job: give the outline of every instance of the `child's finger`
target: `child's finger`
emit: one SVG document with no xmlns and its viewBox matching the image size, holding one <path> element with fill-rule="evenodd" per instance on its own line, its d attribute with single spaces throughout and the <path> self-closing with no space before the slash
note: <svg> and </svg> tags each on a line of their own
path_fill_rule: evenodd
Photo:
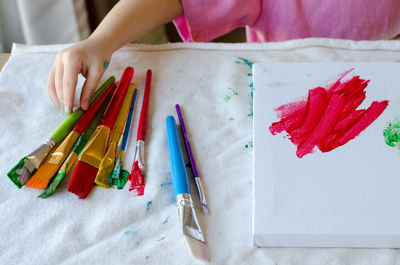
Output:
<svg viewBox="0 0 400 265">
<path fill-rule="evenodd" d="M 89 108 L 90 100 L 98 84 L 103 73 L 103 71 L 98 69 L 90 69 L 86 78 L 86 80 L 83 86 L 81 94 L 80 103 L 82 109 L 86 110 Z"/>
<path fill-rule="evenodd" d="M 52 100 L 57 107 L 58 108 L 60 109 L 61 107 L 58 101 L 55 89 L 55 69 L 54 64 L 48 77 L 48 78 L 46 87 L 49 94 Z"/>
<path fill-rule="evenodd" d="M 55 89 L 60 106 L 62 111 L 65 112 L 63 100 L 63 90 L 62 86 L 63 82 L 63 68 L 64 68 L 62 63 L 58 63 L 55 69 Z"/>
<path fill-rule="evenodd" d="M 63 81 L 63 89 L 64 105 L 66 113 L 70 114 L 72 113 L 74 97 L 77 81 L 78 76 L 80 71 L 80 66 L 72 62 L 68 61 L 64 66 Z"/>
</svg>

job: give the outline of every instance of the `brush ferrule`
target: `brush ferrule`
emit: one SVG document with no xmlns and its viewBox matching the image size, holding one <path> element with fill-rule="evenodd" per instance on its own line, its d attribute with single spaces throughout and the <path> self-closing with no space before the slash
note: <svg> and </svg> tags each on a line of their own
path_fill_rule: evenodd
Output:
<svg viewBox="0 0 400 265">
<path fill-rule="evenodd" d="M 56 145 L 56 143 L 55 139 L 51 138 L 49 138 L 42 145 L 27 156 L 28 159 L 26 160 L 24 165 L 31 173 L 35 171 L 44 161 L 51 151 Z"/>
<path fill-rule="evenodd" d="M 95 183 L 99 186 L 104 188 L 108 188 L 111 187 L 110 183 L 108 179 L 110 173 L 112 172 L 115 160 L 116 152 L 115 153 L 117 143 L 116 141 L 112 141 L 103 159 L 100 164 L 99 169 L 99 170 L 96 176 Z"/>
<path fill-rule="evenodd" d="M 143 172 L 145 171 L 145 167 L 144 152 L 144 141 L 142 140 L 138 140 L 136 144 L 134 160 L 135 162 L 138 161 L 138 166 L 141 170 Z"/>
<path fill-rule="evenodd" d="M 77 139 L 78 139 L 80 135 L 75 131 L 71 131 L 69 134 L 63 141 L 56 149 L 53 153 L 50 154 L 48 159 L 47 159 L 46 163 L 55 164 L 61 164 L 70 152 Z"/>
<path fill-rule="evenodd" d="M 105 126 L 98 126 L 95 131 L 89 142 L 83 150 L 81 155 L 80 160 L 96 168 L 100 168 L 99 167 L 107 149 L 107 145 L 110 133 L 109 127 Z"/>
<path fill-rule="evenodd" d="M 196 185 L 198 190 L 199 196 L 200 201 L 202 205 L 207 205 L 206 199 L 205 196 L 204 190 L 202 186 L 202 183 L 199 177 L 196 177 L 195 180 Z"/>
<path fill-rule="evenodd" d="M 193 202 L 190 194 L 186 193 L 178 194 L 176 198 L 177 203 L 181 226 L 183 233 L 186 235 L 201 241 L 205 242 L 204 236 L 200 226 L 193 206 Z"/>
</svg>

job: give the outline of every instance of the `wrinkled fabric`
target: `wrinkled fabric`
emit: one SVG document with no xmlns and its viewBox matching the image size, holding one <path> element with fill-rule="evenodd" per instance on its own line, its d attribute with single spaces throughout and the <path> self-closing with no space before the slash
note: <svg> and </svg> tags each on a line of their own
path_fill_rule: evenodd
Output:
<svg viewBox="0 0 400 265">
<path fill-rule="evenodd" d="M 400 1 L 394 0 L 326 0 L 322 1 L 308 0 L 251 0 L 247 1 L 237 0 L 207 0 L 203 1 L 187 0 L 182 0 L 184 14 L 178 18 L 174 22 L 183 40 L 189 42 L 205 42 L 210 41 L 239 27 L 246 27 L 247 42 L 283 41 L 292 39 L 316 37 L 358 40 L 368 40 L 391 39 L 400 33 Z"/>
</svg>

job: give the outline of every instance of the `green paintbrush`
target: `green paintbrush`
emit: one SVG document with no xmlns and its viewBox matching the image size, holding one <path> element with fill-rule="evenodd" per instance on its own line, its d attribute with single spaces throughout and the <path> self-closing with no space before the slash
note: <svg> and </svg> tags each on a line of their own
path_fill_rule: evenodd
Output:
<svg viewBox="0 0 400 265">
<path fill-rule="evenodd" d="M 90 139 L 99 122 L 99 121 L 105 110 L 108 104 L 106 102 L 96 115 L 94 119 L 93 119 L 88 127 L 84 132 L 79 138 L 73 148 L 71 152 L 64 162 L 60 169 L 59 169 L 58 173 L 54 178 L 50 184 L 42 193 L 39 197 L 42 198 L 46 198 L 55 193 L 57 189 L 61 184 L 77 160 L 79 155 Z"/>
<path fill-rule="evenodd" d="M 41 146 L 25 157 L 22 158 L 7 174 L 11 181 L 19 188 L 26 184 L 32 175 L 43 162 L 53 148 L 65 138 L 73 128 L 76 122 L 80 119 L 84 112 L 80 107 L 68 117 L 60 126 L 52 136 L 48 139 Z M 111 76 L 100 85 L 96 90 L 91 100 L 91 103 L 95 101 L 109 85 L 115 81 L 115 77 Z"/>
</svg>

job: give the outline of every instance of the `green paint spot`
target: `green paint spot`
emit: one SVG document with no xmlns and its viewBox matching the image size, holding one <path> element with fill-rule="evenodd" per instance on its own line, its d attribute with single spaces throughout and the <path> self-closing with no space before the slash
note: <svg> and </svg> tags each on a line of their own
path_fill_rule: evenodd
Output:
<svg viewBox="0 0 400 265">
<path fill-rule="evenodd" d="M 400 150 L 400 121 L 398 120 L 394 120 L 396 121 L 390 122 L 388 123 L 385 128 L 383 132 L 383 135 L 385 139 L 386 144 L 389 146 L 393 147 L 397 146 Z"/>
<path fill-rule="evenodd" d="M 249 141 L 248 144 L 245 145 L 245 147 L 246 149 L 250 147 L 251 148 L 253 148 L 253 142 L 251 141 Z"/>
<path fill-rule="evenodd" d="M 234 121 L 234 119 L 235 118 L 231 117 L 230 116 L 229 121 Z"/>
<path fill-rule="evenodd" d="M 230 87 L 227 89 L 229 90 L 229 94 L 225 96 L 224 101 L 227 102 L 234 96 L 237 96 L 238 94 L 238 92 L 234 90 Z"/>
<path fill-rule="evenodd" d="M 105 60 L 103 64 L 103 67 L 106 68 L 108 67 L 110 62 L 107 60 Z"/>
</svg>

